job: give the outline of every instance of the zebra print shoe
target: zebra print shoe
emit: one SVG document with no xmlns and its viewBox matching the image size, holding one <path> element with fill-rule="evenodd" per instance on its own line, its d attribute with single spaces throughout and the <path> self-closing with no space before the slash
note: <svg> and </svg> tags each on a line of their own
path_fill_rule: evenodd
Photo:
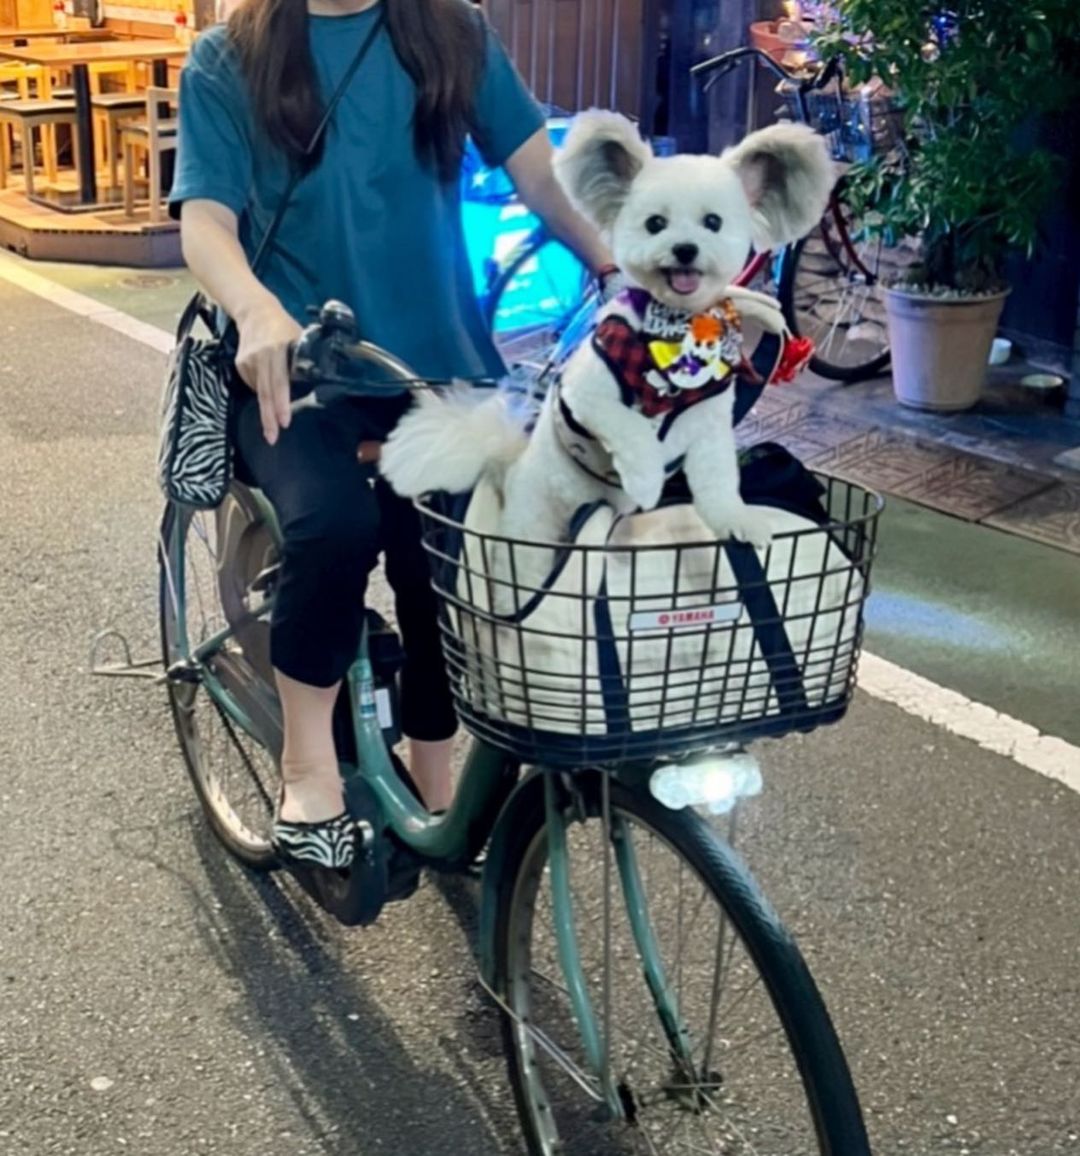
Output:
<svg viewBox="0 0 1080 1156">
<path fill-rule="evenodd" d="M 279 816 L 274 822 L 271 839 L 274 849 L 282 858 L 295 862 L 331 869 L 344 870 L 352 865 L 355 855 L 355 821 L 346 811 L 334 818 L 316 823 L 283 821 Z"/>
</svg>

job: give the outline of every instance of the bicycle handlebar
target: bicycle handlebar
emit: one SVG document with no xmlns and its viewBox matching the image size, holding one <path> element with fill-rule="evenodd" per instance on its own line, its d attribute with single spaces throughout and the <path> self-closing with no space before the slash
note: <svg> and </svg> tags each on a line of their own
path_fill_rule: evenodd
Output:
<svg viewBox="0 0 1080 1156">
<path fill-rule="evenodd" d="M 293 403 L 293 409 L 327 404 L 348 397 L 398 397 L 410 391 L 445 383 L 419 377 L 408 365 L 377 345 L 360 340 L 355 315 L 345 304 L 329 300 L 319 310 L 312 310 L 316 318 L 303 332 L 299 340 L 291 345 L 288 353 L 289 375 L 293 384 L 313 386 L 311 392 Z M 367 370 L 375 370 L 378 376 L 370 376 Z"/>
<path fill-rule="evenodd" d="M 840 66 L 840 57 L 834 57 L 814 76 L 801 79 L 798 74 L 786 68 L 762 50 L 749 46 L 744 46 L 729 51 L 693 66 L 690 71 L 693 77 L 707 77 L 707 84 L 711 85 L 731 71 L 744 60 L 752 57 L 757 59 L 782 80 L 796 84 L 803 94 L 826 86 L 838 73 Z"/>
</svg>

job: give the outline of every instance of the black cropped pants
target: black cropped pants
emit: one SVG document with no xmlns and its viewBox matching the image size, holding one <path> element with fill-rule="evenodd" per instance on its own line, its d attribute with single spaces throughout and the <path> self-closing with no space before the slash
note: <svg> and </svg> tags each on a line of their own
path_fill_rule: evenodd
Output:
<svg viewBox="0 0 1080 1156">
<path fill-rule="evenodd" d="M 341 402 L 329 408 L 300 410 L 274 446 L 267 445 L 261 428 L 257 399 L 251 394 L 241 399 L 233 414 L 234 441 L 239 454 L 238 472 L 263 490 L 277 511 L 285 542 L 271 630 L 271 656 L 274 667 L 297 682 L 329 688 L 345 676 L 358 651 L 367 581 L 382 552 L 406 655 L 401 684 L 402 730 L 411 738 L 433 742 L 451 737 L 457 727 L 439 639 L 437 606 L 421 541 L 419 518 L 411 503 L 396 496 L 382 478 L 372 482 L 356 458 L 361 440 L 383 440 L 405 408 L 402 402 L 371 399 Z"/>
</svg>

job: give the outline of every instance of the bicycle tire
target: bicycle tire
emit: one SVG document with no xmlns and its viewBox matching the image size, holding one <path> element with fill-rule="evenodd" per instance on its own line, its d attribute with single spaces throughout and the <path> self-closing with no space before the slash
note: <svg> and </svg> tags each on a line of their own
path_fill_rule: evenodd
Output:
<svg viewBox="0 0 1080 1156">
<path fill-rule="evenodd" d="M 839 237 L 835 235 L 841 224 L 835 219 L 845 210 L 844 185 L 840 183 L 825 215 L 809 236 L 800 239 L 785 249 L 779 273 L 778 299 L 789 327 L 795 335 L 815 337 L 814 333 L 805 333 L 800 325 L 796 299 L 800 265 L 806 256 L 811 240 L 820 239 L 822 248 L 837 266 L 839 276 L 850 278 L 850 273 L 845 273 L 844 266 L 853 262 Z M 846 384 L 855 384 L 878 376 L 887 370 L 891 360 L 886 337 L 885 349 L 864 360 L 844 363 L 816 351 L 808 367 L 821 377 Z M 877 268 L 864 270 L 872 279 L 871 285 L 878 286 L 882 281 L 879 252 Z"/>
<path fill-rule="evenodd" d="M 576 317 L 587 288 L 588 278 L 582 266 L 580 291 L 564 303 L 566 308 L 554 310 L 549 322 L 530 325 L 505 342 L 501 341 L 497 328 L 500 306 L 509 289 L 532 261 L 538 260 L 541 254 L 550 247 L 561 248 L 560 243 L 548 235 L 534 233 L 527 243 L 516 248 L 504 262 L 493 269 L 482 303 L 483 320 L 500 354 L 510 368 L 526 358 L 516 355 L 509 341 L 517 341 L 531 360 L 542 364 L 561 338 L 566 326 Z"/>
<path fill-rule="evenodd" d="M 166 684 L 174 726 L 189 777 L 212 832 L 231 855 L 253 870 L 268 871 L 280 865 L 269 839 L 269 819 L 274 798 L 267 798 L 266 830 L 262 834 L 247 830 L 240 822 L 235 800 L 214 789 L 214 780 L 202 763 L 199 732 L 195 718 L 200 696 L 208 700 L 201 716 L 218 726 L 245 760 L 250 758 L 236 727 L 201 685 L 168 679 Z M 198 512 L 169 503 L 163 517 L 159 546 L 159 626 L 165 670 L 169 671 L 178 658 L 177 635 L 178 626 L 174 608 L 178 595 L 175 587 L 186 580 L 186 572 L 177 577 L 176 559 L 183 558 L 176 535 L 186 535 L 192 519 Z M 262 682 L 262 674 L 249 664 L 241 653 L 230 657 L 242 677 Z M 226 500 L 244 504 L 244 488 L 234 483 Z M 248 743 L 277 769 L 271 754 L 248 737 Z M 244 511 L 255 517 L 256 511 L 250 504 Z"/>
<path fill-rule="evenodd" d="M 693 810 L 670 811 L 641 790 L 631 790 L 613 780 L 610 793 L 612 814 L 621 812 L 654 831 L 679 854 L 710 891 L 730 921 L 760 975 L 795 1059 L 821 1156 L 870 1156 L 869 1144 L 852 1078 L 829 1014 L 800 951 L 735 851 Z M 494 986 L 499 998 L 509 1002 L 514 946 L 521 940 L 521 927 L 515 916 L 530 852 L 546 825 L 543 802 L 534 798 L 533 805 L 513 810 L 514 829 L 507 834 L 507 850 L 494 923 Z M 552 1106 L 534 1103 L 514 1019 L 504 1008 L 502 1015 L 504 1044 L 516 1106 L 531 1156 L 551 1156 L 563 1148 L 544 1141 L 538 1113 L 552 1112 Z M 600 776 L 590 776 L 588 813 L 599 815 Z"/>
</svg>

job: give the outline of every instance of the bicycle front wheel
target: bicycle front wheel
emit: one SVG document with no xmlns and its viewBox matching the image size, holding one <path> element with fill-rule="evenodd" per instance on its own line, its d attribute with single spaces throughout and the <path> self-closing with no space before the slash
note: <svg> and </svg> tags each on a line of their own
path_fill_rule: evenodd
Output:
<svg viewBox="0 0 1080 1156">
<path fill-rule="evenodd" d="M 868 1143 L 851 1077 L 828 1013 L 799 951 L 732 848 L 693 810 L 669 811 L 646 794 L 612 782 L 605 806 L 600 775 L 577 776 L 559 815 L 566 836 L 552 839 L 546 809 L 533 807 L 533 823 L 518 822 L 496 916 L 495 990 L 503 1006 L 509 1073 L 531 1156 L 673 1156 L 698 1152 L 774 1156 L 869 1156 Z M 587 994 L 604 1059 L 597 1070 L 581 1016 L 580 992 Z M 575 941 L 580 967 L 567 966 L 567 928 Z"/>
</svg>

